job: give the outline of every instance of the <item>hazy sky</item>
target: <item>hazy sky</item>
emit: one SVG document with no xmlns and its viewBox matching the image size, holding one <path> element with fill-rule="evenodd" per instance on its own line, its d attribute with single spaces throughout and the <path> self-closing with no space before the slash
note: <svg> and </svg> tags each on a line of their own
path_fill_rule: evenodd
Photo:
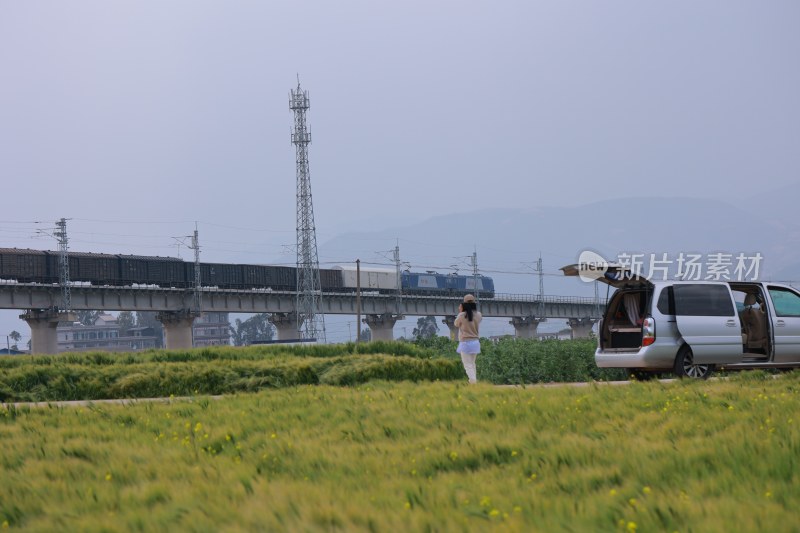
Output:
<svg viewBox="0 0 800 533">
<path fill-rule="evenodd" d="M 38 222 L 69 217 L 73 250 L 176 254 L 173 237 L 190 234 L 198 220 L 206 259 L 244 262 L 273 261 L 295 238 L 295 169 L 288 95 L 299 73 L 303 88 L 310 90 L 311 172 L 318 238 L 321 242 L 345 230 L 399 225 L 439 214 L 491 207 L 574 205 L 621 196 L 664 195 L 740 198 L 753 189 L 776 188 L 798 181 L 800 166 L 800 3 L 794 1 L 427 1 L 379 2 L 216 1 L 93 1 L 53 2 L 0 0 L 0 168 L 3 196 L 0 220 L 0 246 L 55 247 L 53 239 L 33 239 Z"/>
</svg>

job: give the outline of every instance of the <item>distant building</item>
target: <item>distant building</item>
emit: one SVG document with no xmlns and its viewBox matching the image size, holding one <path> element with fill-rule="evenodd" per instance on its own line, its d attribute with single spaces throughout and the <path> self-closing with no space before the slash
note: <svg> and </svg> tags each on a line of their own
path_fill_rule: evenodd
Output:
<svg viewBox="0 0 800 533">
<path fill-rule="evenodd" d="M 58 347 L 59 352 L 104 351 L 134 351 L 157 348 L 157 339 L 153 328 L 133 328 L 124 335 L 121 335 L 121 330 L 116 317 L 106 313 L 101 313 L 93 325 L 85 325 L 78 322 L 66 324 L 61 323 L 57 329 Z"/>
<path fill-rule="evenodd" d="M 163 333 L 160 326 L 154 327 L 148 326 L 132 327 L 124 335 L 115 316 L 102 312 L 93 325 L 85 325 L 78 322 L 66 324 L 62 323 L 57 329 L 59 352 L 102 351 L 123 352 L 162 348 Z M 194 346 L 230 345 L 230 328 L 228 320 L 228 313 L 215 313 L 205 313 L 196 319 L 193 325 Z"/>
<path fill-rule="evenodd" d="M 494 343 L 495 344 L 496 344 L 502 340 L 515 338 L 515 335 L 511 334 L 500 334 L 502 335 L 497 335 L 489 336 L 488 339 Z"/>
<path fill-rule="evenodd" d="M 541 332 L 537 333 L 535 338 L 538 340 L 570 340 L 572 337 L 572 331 L 568 327 L 557 332 Z M 493 342 L 497 343 L 502 340 L 507 339 L 511 339 L 518 338 L 513 334 L 504 334 L 487 337 Z"/>
<path fill-rule="evenodd" d="M 216 312 L 204 313 L 194 321 L 193 328 L 193 345 L 196 347 L 222 345 L 230 345 L 231 334 L 228 313 Z"/>
<path fill-rule="evenodd" d="M 541 333 L 537 333 L 537 339 L 542 340 L 568 340 L 572 339 L 572 330 L 568 327 L 557 332 Z"/>
</svg>

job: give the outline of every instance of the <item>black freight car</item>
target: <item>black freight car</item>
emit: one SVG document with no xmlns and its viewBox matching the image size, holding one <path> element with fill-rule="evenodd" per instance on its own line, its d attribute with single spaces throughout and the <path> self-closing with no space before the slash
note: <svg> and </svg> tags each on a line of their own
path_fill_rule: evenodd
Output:
<svg viewBox="0 0 800 533">
<path fill-rule="evenodd" d="M 0 252 L 0 279 L 15 280 L 21 283 L 57 283 L 59 270 L 50 271 L 47 252 L 38 250 L 9 248 L 2 248 Z"/>
<path fill-rule="evenodd" d="M 269 272 L 266 266 L 259 265 L 242 265 L 242 281 L 244 289 L 259 288 L 265 287 L 267 285 Z"/>
<path fill-rule="evenodd" d="M 69 262 L 69 276 L 71 281 L 80 282 L 88 282 L 94 285 L 119 285 L 119 260 L 116 255 L 78 252 L 69 252 L 68 256 Z M 49 252 L 50 271 L 59 271 L 60 259 L 59 254 L 55 252 Z"/>
<path fill-rule="evenodd" d="M 119 285 L 132 285 L 136 283 L 145 283 L 149 278 L 150 269 L 148 265 L 150 258 L 145 256 L 125 255 L 118 255 L 120 271 Z"/>
<path fill-rule="evenodd" d="M 296 283 L 296 276 L 295 269 L 290 267 L 263 265 L 237 265 L 241 268 L 242 276 L 242 289 L 270 289 L 276 291 L 287 291 L 294 290 Z"/>
<path fill-rule="evenodd" d="M 69 252 L 70 280 L 91 283 L 95 285 L 130 286 L 136 284 L 178 288 L 191 288 L 194 284 L 194 263 L 175 258 L 131 255 L 117 255 L 93 253 Z M 217 287 L 225 289 L 270 289 L 276 291 L 295 291 L 297 286 L 297 268 L 286 266 L 201 263 L 201 285 L 205 287 Z M 49 283 L 58 283 L 60 268 L 58 252 L 23 249 L 0 249 L 0 279 L 16 280 L 20 282 Z M 343 280 L 340 270 L 320 269 L 320 280 L 323 291 L 335 292 L 343 290 Z"/>
<path fill-rule="evenodd" d="M 127 285 L 139 284 L 148 285 L 157 285 L 163 287 L 179 287 L 186 286 L 186 270 L 181 259 L 166 257 L 154 257 L 130 255 L 119 255 L 120 277 L 120 285 Z"/>
<path fill-rule="evenodd" d="M 183 288 L 191 286 L 193 280 L 187 279 L 186 263 L 180 259 L 168 257 L 154 257 L 150 267 L 158 270 L 152 274 L 156 277 L 160 280 L 157 284 L 161 287 L 168 288 Z"/>
<path fill-rule="evenodd" d="M 243 280 L 242 265 L 213 263 L 200 263 L 201 281 L 201 285 L 207 287 L 216 287 L 224 289 L 230 289 L 241 288 L 243 285 Z M 188 269 L 194 276 L 194 264 Z"/>
<path fill-rule="evenodd" d="M 245 281 L 244 289 L 269 289 L 275 291 L 291 291 L 295 289 L 296 285 L 296 269 L 291 267 L 264 265 L 241 265 Z"/>
<path fill-rule="evenodd" d="M 297 284 L 297 274 L 296 268 L 284 266 L 270 266 L 269 268 L 271 272 L 271 284 L 267 287 L 277 291 L 292 291 L 296 290 Z"/>
<path fill-rule="evenodd" d="M 321 285 L 323 291 L 328 292 L 343 292 L 344 288 L 342 270 L 320 269 Z"/>
</svg>

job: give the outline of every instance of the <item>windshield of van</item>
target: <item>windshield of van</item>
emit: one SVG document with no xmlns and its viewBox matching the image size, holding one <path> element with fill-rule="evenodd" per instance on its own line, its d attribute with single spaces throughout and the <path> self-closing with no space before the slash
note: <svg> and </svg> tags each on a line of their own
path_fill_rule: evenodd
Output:
<svg viewBox="0 0 800 533">
<path fill-rule="evenodd" d="M 775 287 L 769 287 L 769 291 L 775 310 L 777 316 L 796 317 L 800 317 L 800 296 L 787 289 Z"/>
</svg>

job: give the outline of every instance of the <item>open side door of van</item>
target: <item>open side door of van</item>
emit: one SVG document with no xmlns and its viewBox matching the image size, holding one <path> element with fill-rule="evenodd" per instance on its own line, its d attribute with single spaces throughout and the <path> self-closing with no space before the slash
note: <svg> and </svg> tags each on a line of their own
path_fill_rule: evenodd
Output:
<svg viewBox="0 0 800 533">
<path fill-rule="evenodd" d="M 694 362 L 698 364 L 730 364 L 742 362 L 743 349 L 741 325 L 730 289 L 727 284 L 711 282 L 678 282 L 673 286 L 677 327 L 684 340 L 692 349 Z"/>
</svg>

